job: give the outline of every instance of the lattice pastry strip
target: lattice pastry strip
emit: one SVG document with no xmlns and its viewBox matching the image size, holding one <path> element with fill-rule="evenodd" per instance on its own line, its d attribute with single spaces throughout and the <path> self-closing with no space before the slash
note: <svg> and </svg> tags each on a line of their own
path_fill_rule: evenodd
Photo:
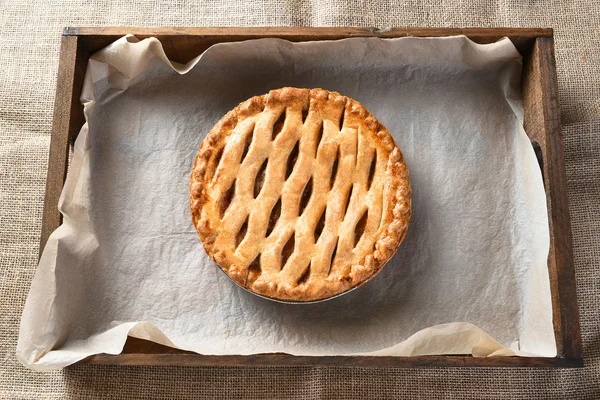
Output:
<svg viewBox="0 0 600 400">
<path fill-rule="evenodd" d="M 411 213 L 411 192 L 408 170 L 391 135 L 360 103 L 334 92 L 318 89 L 284 88 L 247 100 L 226 115 L 209 133 L 201 145 L 192 170 L 190 203 L 193 221 L 208 253 L 232 279 L 251 290 L 270 297 L 286 300 L 309 301 L 333 296 L 363 283 L 375 275 L 394 253 L 405 235 Z"/>
</svg>

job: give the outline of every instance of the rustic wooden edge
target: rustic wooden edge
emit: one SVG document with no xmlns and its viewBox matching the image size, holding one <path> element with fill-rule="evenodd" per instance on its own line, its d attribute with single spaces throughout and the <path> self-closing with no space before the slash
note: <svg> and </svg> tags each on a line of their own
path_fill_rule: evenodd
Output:
<svg viewBox="0 0 600 400">
<path fill-rule="evenodd" d="M 117 359 L 119 365 L 172 365 L 205 366 L 325 366 L 352 367 L 502 367 L 578 368 L 583 366 L 583 360 L 579 358 L 510 357 L 492 357 L 484 358 L 467 355 L 427 356 L 400 357 L 390 356 L 319 356 L 295 356 L 283 353 L 275 353 L 247 355 L 202 355 L 191 352 L 176 349 L 138 338 L 129 337 L 122 354 L 116 355 L 100 354 L 88 357 L 80 362 L 86 364 L 115 364 Z"/>
<path fill-rule="evenodd" d="M 552 296 L 554 329 L 559 356 L 570 358 L 582 358 L 582 352 L 572 241 L 571 227 L 566 188 L 566 177 L 562 136 L 553 38 L 542 37 L 535 40 L 530 57 L 525 61 L 523 87 L 523 99 L 525 108 L 532 111 L 526 115 L 524 126 L 538 153 L 541 164 L 549 213 L 549 223 L 551 244 L 548 262 Z"/>
<path fill-rule="evenodd" d="M 460 367 L 547 368 L 583 368 L 583 360 L 579 358 L 508 357 L 491 357 L 483 358 L 468 356 L 421 356 L 405 357 L 383 356 L 295 356 L 279 353 L 260 354 L 244 356 L 216 356 L 192 354 L 153 354 L 129 353 L 117 355 L 107 355 L 103 354 L 92 356 L 78 363 L 81 364 L 114 365 L 177 366 L 265 366 L 325 366 L 348 367 L 393 368 L 436 367 Z"/>
<path fill-rule="evenodd" d="M 59 226 L 61 219 L 56 207 L 66 174 L 69 146 L 83 124 L 83 112 L 79 101 L 87 59 L 90 55 L 115 39 L 129 33 L 142 37 L 157 36 L 168 40 L 192 36 L 205 47 L 220 40 L 232 41 L 264 37 L 279 37 L 294 41 L 309 40 L 322 40 L 358 36 L 396 37 L 409 36 L 445 36 L 463 34 L 484 43 L 504 37 L 514 38 L 520 43 L 519 50 L 533 51 L 526 59 L 536 73 L 534 85 L 542 87 L 525 101 L 526 106 L 536 107 L 537 113 L 534 125 L 540 133 L 539 143 L 544 160 L 557 160 L 543 164 L 545 185 L 552 190 L 548 193 L 551 219 L 558 218 L 558 223 L 550 228 L 553 233 L 562 227 L 568 234 L 561 235 L 549 257 L 554 311 L 556 333 L 559 356 L 555 358 L 531 357 L 476 358 L 467 356 L 371 357 L 301 357 L 284 354 L 261 354 L 249 356 L 216 356 L 200 355 L 168 348 L 160 350 L 161 345 L 129 338 L 124 354 L 116 355 L 99 354 L 85 359 L 81 363 L 135 365 L 324 365 L 373 367 L 456 366 L 495 367 L 583 367 L 578 318 L 569 321 L 568 315 L 578 315 L 575 291 L 569 215 L 564 213 L 566 201 L 564 165 L 556 84 L 552 34 L 552 29 L 486 28 L 400 28 L 383 31 L 369 28 L 120 28 L 68 28 L 63 32 L 55 108 L 40 253 L 50 233 Z M 181 59 L 190 59 L 190 54 L 184 54 Z M 560 260 L 552 266 L 551 259 Z M 151 352 L 140 351 L 145 348 Z"/>
<path fill-rule="evenodd" d="M 478 36 L 514 36 L 535 38 L 540 37 L 553 37 L 553 28 L 424 28 L 398 27 L 387 29 L 381 29 L 373 27 L 68 27 L 63 30 L 63 35 L 78 36 L 121 36 L 128 33 L 134 34 L 158 36 L 166 35 L 205 36 L 252 36 L 256 37 L 273 36 L 342 36 L 349 37 L 370 35 L 368 36 L 391 37 L 414 36 L 420 37 L 427 36 L 450 36 L 457 35 Z"/>
<path fill-rule="evenodd" d="M 510 38 L 521 53 L 527 53 L 536 37 L 552 37 L 552 28 L 399 28 L 387 29 L 348 27 L 322 28 L 302 27 L 295 28 L 285 27 L 248 27 L 244 28 L 236 27 L 214 28 L 207 27 L 187 28 L 149 28 L 129 27 L 83 28 L 65 28 L 63 34 L 69 36 L 78 36 L 87 49 L 92 53 L 103 48 L 117 39 L 127 34 L 133 34 L 140 39 L 155 37 L 161 41 L 169 58 L 175 62 L 185 63 L 212 45 L 217 43 L 238 41 L 262 38 L 278 38 L 296 42 L 316 40 L 331 40 L 355 37 L 366 37 L 395 38 L 408 36 L 419 37 L 432 37 L 466 35 L 472 40 L 482 44 L 494 42 L 504 37 Z"/>
<path fill-rule="evenodd" d="M 84 122 L 83 109 L 79 100 L 84 78 L 87 55 L 81 45 L 79 37 L 75 36 L 62 36 L 61 41 L 59 66 L 55 99 L 47 175 L 39 253 L 40 257 L 49 236 L 62 223 L 62 216 L 57 207 L 67 173 L 69 149 L 72 138 L 76 137 Z"/>
</svg>

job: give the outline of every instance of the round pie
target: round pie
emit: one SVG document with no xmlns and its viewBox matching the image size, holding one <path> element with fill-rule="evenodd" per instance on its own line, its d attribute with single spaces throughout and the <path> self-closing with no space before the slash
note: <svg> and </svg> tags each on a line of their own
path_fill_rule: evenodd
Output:
<svg viewBox="0 0 600 400">
<path fill-rule="evenodd" d="M 247 100 L 226 114 L 205 137 L 195 159 L 190 181 L 190 205 L 193 223 L 209 256 L 238 284 L 258 294 L 283 301 L 307 302 L 332 297 L 358 286 L 374 277 L 394 254 L 406 233 L 411 213 L 411 193 L 409 173 L 401 152 L 390 133 L 356 100 L 322 89 L 304 89 L 285 87 Z"/>
</svg>

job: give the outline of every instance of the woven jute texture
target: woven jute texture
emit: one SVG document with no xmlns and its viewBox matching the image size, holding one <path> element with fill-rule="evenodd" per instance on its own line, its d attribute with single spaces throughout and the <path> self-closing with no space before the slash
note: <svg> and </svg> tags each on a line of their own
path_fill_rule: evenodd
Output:
<svg viewBox="0 0 600 400">
<path fill-rule="evenodd" d="M 437 0 L 392 2 L 342 1 L 284 1 L 230 0 L 218 2 L 187 2 L 179 0 L 108 1 L 0 0 L 0 398 L 150 399 L 159 398 L 326 398 L 362 399 L 379 398 L 437 398 L 600 399 L 600 3 L 596 0 L 574 1 L 493 1 Z M 76 366 L 52 373 L 35 373 L 24 368 L 16 361 L 15 352 L 20 316 L 36 266 L 59 50 L 60 31 L 63 26 L 108 26 L 113 25 L 140 26 L 355 26 L 554 27 L 570 206 L 572 220 L 578 296 L 586 368 L 577 370 L 500 369 L 389 369 L 292 367 L 288 368 L 116 367 Z"/>
</svg>

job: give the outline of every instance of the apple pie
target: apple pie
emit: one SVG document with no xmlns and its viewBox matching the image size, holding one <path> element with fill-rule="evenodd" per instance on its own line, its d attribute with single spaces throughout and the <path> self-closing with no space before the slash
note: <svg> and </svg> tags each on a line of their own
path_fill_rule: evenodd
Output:
<svg viewBox="0 0 600 400">
<path fill-rule="evenodd" d="M 226 114 L 206 136 L 195 159 L 190 181 L 190 205 L 193 223 L 209 256 L 238 284 L 258 294 L 283 301 L 306 302 L 329 298 L 361 285 L 375 276 L 396 251 L 406 233 L 411 213 L 411 192 L 409 172 L 391 134 L 356 100 L 322 89 L 303 89 L 286 87 L 248 99 Z"/>
</svg>

